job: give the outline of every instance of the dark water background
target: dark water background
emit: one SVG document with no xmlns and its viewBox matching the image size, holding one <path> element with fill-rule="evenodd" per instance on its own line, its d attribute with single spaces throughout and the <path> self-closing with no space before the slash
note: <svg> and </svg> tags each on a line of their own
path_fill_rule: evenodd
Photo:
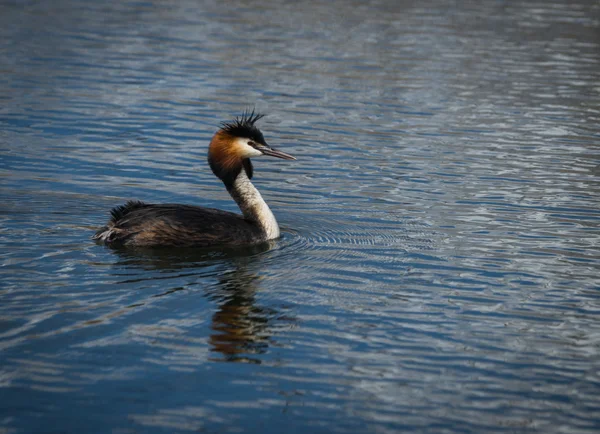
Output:
<svg viewBox="0 0 600 434">
<path fill-rule="evenodd" d="M 438 2 L 114 1 L 59 1 L 3 1 L 0 11 L 0 433 L 390 433 L 394 432 L 529 433 L 598 433 L 600 429 L 600 5 L 597 1 L 553 2 Z M 181 202 L 236 210 L 221 184 L 212 176 L 205 161 L 207 143 L 220 122 L 254 106 L 270 115 L 260 124 L 269 143 L 299 157 L 295 162 L 255 160 L 256 183 L 281 223 L 284 237 L 271 245 L 236 251 L 116 252 L 92 243 L 89 236 L 107 220 L 109 208 L 134 198 L 152 202 Z"/>
</svg>

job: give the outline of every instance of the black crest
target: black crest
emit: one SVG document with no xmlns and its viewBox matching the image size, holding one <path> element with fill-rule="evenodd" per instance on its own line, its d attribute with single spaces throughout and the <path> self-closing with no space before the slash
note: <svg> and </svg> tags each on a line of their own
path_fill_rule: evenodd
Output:
<svg viewBox="0 0 600 434">
<path fill-rule="evenodd" d="M 231 121 L 222 123 L 222 129 L 229 134 L 236 137 L 248 138 L 257 143 L 266 145 L 266 143 L 262 133 L 255 125 L 256 122 L 264 117 L 264 114 L 255 113 L 254 108 L 251 112 L 246 111 L 240 116 Z"/>
</svg>

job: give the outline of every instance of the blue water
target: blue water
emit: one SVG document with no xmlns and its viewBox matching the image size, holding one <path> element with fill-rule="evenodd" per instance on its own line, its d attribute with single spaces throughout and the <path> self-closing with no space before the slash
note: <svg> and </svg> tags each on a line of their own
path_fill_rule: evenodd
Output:
<svg viewBox="0 0 600 434">
<path fill-rule="evenodd" d="M 556 2 L 403 3 L 394 1 L 268 2 L 102 2 L 3 2 L 0 10 L 0 433 L 395 433 L 597 433 L 600 428 L 600 6 L 594 1 Z M 298 161 L 255 160 L 255 181 L 282 226 L 283 238 L 265 246 L 228 250 L 115 251 L 93 243 L 89 237 L 107 221 L 110 208 L 131 199 L 195 204 L 236 211 L 236 206 L 206 164 L 207 145 L 219 124 L 251 107 L 269 114 L 259 125 L 269 143 L 298 157 Z"/>
</svg>

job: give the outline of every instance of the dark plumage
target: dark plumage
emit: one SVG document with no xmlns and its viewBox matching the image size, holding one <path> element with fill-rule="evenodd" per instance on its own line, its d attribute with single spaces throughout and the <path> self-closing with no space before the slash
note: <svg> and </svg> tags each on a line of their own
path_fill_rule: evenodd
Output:
<svg viewBox="0 0 600 434">
<path fill-rule="evenodd" d="M 271 211 L 251 182 L 253 170 L 250 158 L 265 155 L 291 160 L 295 157 L 269 147 L 255 123 L 265 115 L 248 112 L 230 122 L 223 123 L 221 128 L 214 134 L 209 147 L 208 160 L 213 173 L 222 180 L 230 194 L 243 212 L 243 216 L 225 211 L 188 205 L 170 204 L 148 204 L 138 201 L 130 201 L 111 210 L 111 218 L 106 226 L 95 233 L 93 239 L 110 246 L 154 247 L 159 246 L 184 247 L 205 247 L 219 245 L 226 246 L 256 244 L 279 236 L 279 227 Z"/>
<path fill-rule="evenodd" d="M 147 206 L 144 202 L 135 200 L 129 200 L 126 204 L 115 207 L 110 211 L 111 217 L 110 223 L 114 224 L 123 218 L 129 213 L 135 209 Z"/>
<path fill-rule="evenodd" d="M 246 220 L 240 215 L 216 209 L 176 204 L 148 204 L 138 201 L 130 201 L 123 205 L 116 207 L 111 210 L 112 217 L 107 226 L 97 231 L 93 238 L 113 247 L 117 247 L 129 245 L 148 246 L 183 247 L 208 247 L 214 245 L 254 244 L 263 241 L 264 232 L 257 226 Z"/>
<path fill-rule="evenodd" d="M 262 132 L 254 124 L 266 115 L 257 113 L 253 109 L 252 112 L 245 111 L 242 116 L 238 117 L 231 121 L 221 123 L 222 131 L 236 137 L 246 137 L 259 144 L 267 146 Z"/>
</svg>

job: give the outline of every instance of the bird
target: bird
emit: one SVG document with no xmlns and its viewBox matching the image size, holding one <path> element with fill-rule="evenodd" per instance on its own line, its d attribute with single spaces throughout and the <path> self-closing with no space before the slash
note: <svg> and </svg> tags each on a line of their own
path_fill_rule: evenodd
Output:
<svg viewBox="0 0 600 434">
<path fill-rule="evenodd" d="M 112 247 L 201 247 L 253 245 L 280 237 L 280 229 L 274 215 L 251 180 L 253 176 L 253 166 L 250 158 L 269 156 L 285 160 L 297 160 L 293 156 L 268 145 L 261 131 L 255 124 L 266 115 L 247 111 L 230 121 L 223 122 L 218 130 L 211 139 L 208 150 L 208 163 L 214 175 L 222 181 L 228 192 L 241 210 L 242 215 L 217 209 L 183 204 L 153 204 L 132 200 L 112 209 L 110 221 L 91 237 L 99 243 Z"/>
</svg>

